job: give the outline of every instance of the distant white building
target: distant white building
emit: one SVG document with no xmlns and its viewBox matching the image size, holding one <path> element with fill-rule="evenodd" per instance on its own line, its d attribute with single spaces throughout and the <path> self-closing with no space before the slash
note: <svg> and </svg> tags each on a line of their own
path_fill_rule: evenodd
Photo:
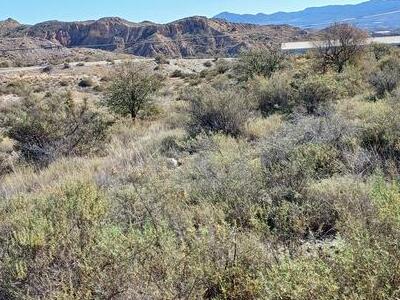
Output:
<svg viewBox="0 0 400 300">
<path fill-rule="evenodd" d="M 317 45 L 322 43 L 322 41 L 305 41 L 301 42 L 296 42 L 282 43 L 281 49 L 285 51 L 290 51 L 299 52 L 306 51 L 310 49 L 313 49 L 317 47 Z M 396 45 L 400 45 L 400 36 L 385 36 L 383 37 L 375 37 L 367 39 L 367 44 L 375 43 L 382 44 Z"/>
</svg>

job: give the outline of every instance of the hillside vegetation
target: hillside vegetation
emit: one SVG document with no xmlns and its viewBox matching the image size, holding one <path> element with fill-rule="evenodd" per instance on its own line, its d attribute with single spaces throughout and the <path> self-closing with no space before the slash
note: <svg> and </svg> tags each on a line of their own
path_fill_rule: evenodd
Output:
<svg viewBox="0 0 400 300">
<path fill-rule="evenodd" d="M 0 299 L 331 299 L 395 299 L 400 297 L 400 155 L 400 51 L 394 48 L 374 45 L 355 52 L 340 70 L 316 53 L 288 57 L 273 46 L 245 53 L 236 61 L 220 59 L 190 62 L 191 66 L 183 68 L 184 62 L 158 58 L 156 62 L 105 66 L 94 69 L 76 66 L 2 77 L 0 94 Z"/>
</svg>

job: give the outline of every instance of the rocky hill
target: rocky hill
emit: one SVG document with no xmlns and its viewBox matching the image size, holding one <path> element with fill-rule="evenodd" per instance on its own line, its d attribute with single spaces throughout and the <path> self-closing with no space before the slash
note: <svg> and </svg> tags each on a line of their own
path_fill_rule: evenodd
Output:
<svg viewBox="0 0 400 300">
<path fill-rule="evenodd" d="M 246 48 L 261 46 L 269 43 L 304 39 L 308 33 L 301 29 L 285 25 L 277 26 L 264 26 L 232 23 L 222 20 L 210 19 L 203 17 L 192 17 L 165 24 L 157 24 L 149 22 L 134 23 L 118 18 L 103 18 L 95 21 L 69 22 L 50 21 L 30 26 L 21 27 L 16 24 L 7 26 L 7 30 L 1 30 L 2 26 L 0 24 L 0 32 L 4 31 L 2 36 L 13 37 L 24 37 L 47 40 L 65 47 L 82 47 L 129 53 L 140 56 L 154 56 L 158 54 L 163 54 L 169 57 L 197 57 L 215 55 L 224 55 L 231 56 Z M 1 23 L 12 23 L 6 21 Z"/>
<path fill-rule="evenodd" d="M 20 37 L 10 38 L 12 37 L 0 37 L 0 68 L 9 67 L 16 67 L 51 64 L 60 64 L 75 61 L 94 61 L 105 60 L 126 59 L 130 57 L 130 56 L 124 54 L 106 51 L 98 49 L 78 48 L 69 48 L 61 46 L 59 43 L 50 41 L 42 38 Z"/>
<path fill-rule="evenodd" d="M 2 21 L 0 21 L 0 37 L 6 37 L 11 35 L 15 35 L 27 28 L 28 26 L 20 24 L 19 22 L 13 19 L 9 18 L 9 19 Z"/>
</svg>

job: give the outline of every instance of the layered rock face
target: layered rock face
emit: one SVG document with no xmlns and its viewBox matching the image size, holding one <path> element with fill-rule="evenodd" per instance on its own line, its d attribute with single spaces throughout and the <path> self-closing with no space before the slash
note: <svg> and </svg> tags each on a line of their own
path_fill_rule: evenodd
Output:
<svg viewBox="0 0 400 300">
<path fill-rule="evenodd" d="M 243 49 L 260 46 L 273 42 L 291 41 L 304 38 L 309 33 L 298 28 L 287 26 L 261 26 L 245 24 L 234 24 L 222 20 L 210 19 L 203 17 L 191 17 L 166 24 L 157 24 L 149 22 L 134 23 L 118 18 L 105 18 L 95 21 L 73 22 L 65 22 L 51 21 L 37 24 L 14 32 L 14 36 L 24 36 L 48 40 L 66 47 L 83 47 L 96 48 L 104 50 L 125 52 L 140 56 L 152 56 L 163 54 L 169 57 L 197 57 L 215 55 L 233 56 Z"/>
</svg>

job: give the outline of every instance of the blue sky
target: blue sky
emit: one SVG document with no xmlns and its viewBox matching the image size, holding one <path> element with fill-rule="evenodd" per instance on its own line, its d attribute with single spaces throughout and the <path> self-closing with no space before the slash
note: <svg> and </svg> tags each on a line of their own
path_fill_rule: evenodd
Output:
<svg viewBox="0 0 400 300">
<path fill-rule="evenodd" d="M 106 16 L 118 16 L 135 22 L 146 20 L 163 23 L 188 16 L 199 15 L 211 17 L 223 11 L 228 11 L 238 13 L 270 13 L 278 11 L 293 11 L 312 6 L 321 6 L 331 4 L 351 4 L 363 2 L 363 0 L 245 0 L 67 0 L 63 1 L 57 0 L 0 0 L 0 19 L 5 19 L 11 17 L 23 23 L 32 24 L 46 20 L 59 20 L 66 21 L 95 19 Z"/>
</svg>

